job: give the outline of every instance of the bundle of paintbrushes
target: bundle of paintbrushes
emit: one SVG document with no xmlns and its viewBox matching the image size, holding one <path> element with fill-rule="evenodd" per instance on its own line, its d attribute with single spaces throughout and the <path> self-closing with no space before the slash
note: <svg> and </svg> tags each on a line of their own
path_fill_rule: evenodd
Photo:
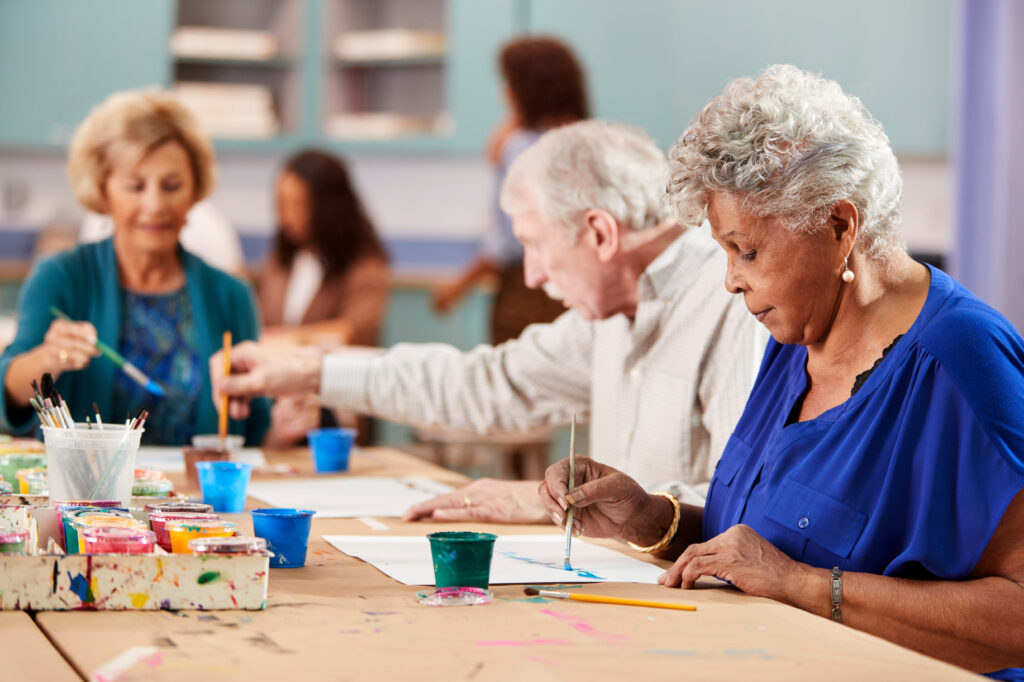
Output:
<svg viewBox="0 0 1024 682">
<path fill-rule="evenodd" d="M 134 476 L 135 458 L 148 412 L 143 409 L 123 424 L 104 422 L 94 402 L 95 424 L 88 416 L 85 423 L 74 424 L 68 405 L 54 388 L 51 374 L 45 374 L 39 383 L 33 382 L 34 395 L 31 400 L 42 424 L 48 463 L 48 480 L 51 499 L 57 500 L 80 499 L 90 500 L 99 499 L 127 502 L 130 497 Z"/>
</svg>

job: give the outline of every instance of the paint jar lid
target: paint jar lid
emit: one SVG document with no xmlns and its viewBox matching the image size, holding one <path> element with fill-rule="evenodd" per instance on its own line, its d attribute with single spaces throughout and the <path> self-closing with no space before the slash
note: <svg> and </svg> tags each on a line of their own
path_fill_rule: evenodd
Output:
<svg viewBox="0 0 1024 682">
<path fill-rule="evenodd" d="M 417 592 L 417 599 L 420 604 L 431 606 L 467 606 L 487 604 L 491 602 L 493 595 L 490 590 L 474 587 L 440 587 L 431 592 Z"/>
<path fill-rule="evenodd" d="M 266 550 L 266 541 L 262 538 L 246 536 L 225 537 L 194 538 L 188 542 L 188 548 L 196 555 L 216 554 L 260 554 Z"/>
<path fill-rule="evenodd" d="M 144 480 L 163 480 L 167 478 L 166 474 L 162 471 L 147 469 L 142 469 L 136 468 L 134 471 L 134 478 L 137 480 L 143 479 Z"/>
<path fill-rule="evenodd" d="M 215 513 L 177 512 L 152 512 L 149 516 L 151 523 L 156 522 L 169 523 L 175 521 L 206 520 L 219 520 L 220 516 Z"/>
<path fill-rule="evenodd" d="M 144 505 L 144 510 L 150 514 L 157 512 L 180 512 L 209 513 L 213 512 L 213 506 L 209 504 L 193 502 L 162 502 L 158 503 L 152 503 Z"/>
<path fill-rule="evenodd" d="M 180 531 L 205 533 L 206 532 L 236 532 L 237 524 L 233 522 L 216 519 L 192 519 L 188 520 L 170 520 L 166 523 L 165 527 L 168 532 Z"/>
<path fill-rule="evenodd" d="M 80 537 L 87 553 L 150 553 L 156 541 L 156 535 L 151 531 L 142 529 L 122 527 L 100 527 L 96 528 L 85 528 L 80 531 Z"/>
<path fill-rule="evenodd" d="M 106 527 L 126 528 L 130 529 L 137 528 L 145 528 L 142 523 L 130 517 L 124 517 L 112 515 L 97 514 L 95 515 L 83 515 L 75 518 L 74 523 L 75 528 L 82 530 L 91 527 L 95 528 Z"/>
<path fill-rule="evenodd" d="M 108 508 L 90 508 L 76 508 L 65 510 L 64 516 L 73 521 L 85 517 L 90 517 L 94 516 L 103 517 L 133 518 L 127 510 Z"/>
<path fill-rule="evenodd" d="M 121 508 L 122 502 L 115 500 L 68 500 L 56 502 L 54 506 L 58 512 L 65 510 L 85 507 L 104 508 Z"/>
</svg>

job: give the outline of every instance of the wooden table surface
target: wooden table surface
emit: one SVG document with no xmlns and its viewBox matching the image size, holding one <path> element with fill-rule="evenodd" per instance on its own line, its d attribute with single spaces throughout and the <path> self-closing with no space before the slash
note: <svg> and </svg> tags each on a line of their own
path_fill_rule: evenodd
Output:
<svg viewBox="0 0 1024 682">
<path fill-rule="evenodd" d="M 365 563 L 335 550 L 322 539 L 323 534 L 375 534 L 422 535 L 437 529 L 482 529 L 501 534 L 557 532 L 553 526 L 409 523 L 388 517 L 385 530 L 374 530 L 357 519 L 314 519 L 306 568 L 271 570 L 267 608 L 262 611 L 172 612 L 40 612 L 36 622 L 84 678 L 102 680 L 394 680 L 544 680 L 665 679 L 683 676 L 691 679 L 828 680 L 955 680 L 978 679 L 960 669 L 771 600 L 749 597 L 732 588 L 708 584 L 687 592 L 671 591 L 657 585 L 587 584 L 586 592 L 697 604 L 699 611 L 689 612 L 526 598 L 520 586 L 494 586 L 494 602 L 478 607 L 434 608 L 418 605 L 414 595 L 423 588 L 399 584 Z M 465 478 L 395 450 L 371 448 L 354 455 L 351 475 L 423 475 L 456 485 Z M 272 464 L 291 464 L 308 473 L 308 455 L 296 452 L 267 455 Z M 252 530 L 248 514 L 229 515 L 246 533 Z"/>
</svg>

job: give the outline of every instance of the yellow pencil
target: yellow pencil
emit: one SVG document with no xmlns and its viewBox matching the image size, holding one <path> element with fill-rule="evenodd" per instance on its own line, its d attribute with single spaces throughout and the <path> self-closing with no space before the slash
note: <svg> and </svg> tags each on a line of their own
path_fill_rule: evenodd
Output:
<svg viewBox="0 0 1024 682">
<path fill-rule="evenodd" d="M 228 396 L 225 394 L 221 396 L 219 417 L 218 434 L 223 444 L 226 440 L 228 429 L 228 407 L 229 401 Z M 231 367 L 230 354 L 232 343 L 232 335 L 230 330 L 223 332 L 223 354 L 224 358 L 223 373 L 225 377 L 229 376 Z"/>
<path fill-rule="evenodd" d="M 692 611 L 696 611 L 697 607 L 692 605 L 623 598 L 598 595 L 559 592 L 527 587 L 523 589 L 526 594 L 558 599 L 564 599 L 576 601 L 634 606 Z"/>
</svg>

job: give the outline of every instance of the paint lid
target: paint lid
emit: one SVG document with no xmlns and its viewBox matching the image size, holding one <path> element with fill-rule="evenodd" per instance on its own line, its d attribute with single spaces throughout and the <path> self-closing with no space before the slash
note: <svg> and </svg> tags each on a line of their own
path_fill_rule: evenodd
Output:
<svg viewBox="0 0 1024 682">
<path fill-rule="evenodd" d="M 474 587 L 440 587 L 431 592 L 417 592 L 417 599 L 420 604 L 431 606 L 468 606 L 486 604 L 491 602 L 493 595 L 490 590 Z"/>
<path fill-rule="evenodd" d="M 156 540 L 155 534 L 151 531 L 142 529 L 122 527 L 100 527 L 96 528 L 85 528 L 80 531 L 80 539 L 87 554 L 124 554 L 151 553 Z"/>
<path fill-rule="evenodd" d="M 209 513 L 213 512 L 213 505 L 194 502 L 161 502 L 159 503 L 152 503 L 144 505 L 144 510 L 149 514 L 159 511 L 162 512 L 180 512 Z"/>
<path fill-rule="evenodd" d="M 80 535 L 86 528 L 93 527 L 140 528 L 145 526 L 133 518 L 110 515 L 96 514 L 98 515 L 85 515 L 77 517 L 74 521 L 75 528 L 79 529 Z"/>
<path fill-rule="evenodd" d="M 260 554 L 266 550 L 266 541 L 262 538 L 246 536 L 231 536 L 229 537 L 218 537 L 194 538 L 188 542 L 189 549 L 195 554 L 199 555 L 214 554 Z"/>
<path fill-rule="evenodd" d="M 206 533 L 209 532 L 228 532 L 232 533 L 236 532 L 237 524 L 233 522 L 218 519 L 214 520 L 194 519 L 196 520 L 180 520 L 168 521 L 165 526 L 166 530 L 171 533 L 177 531 Z"/>
<path fill-rule="evenodd" d="M 162 471 L 136 468 L 134 471 L 134 478 L 137 480 L 163 480 L 167 478 L 166 474 Z"/>
<path fill-rule="evenodd" d="M 221 517 L 215 513 L 177 512 L 152 512 L 149 517 L 151 523 L 161 523 L 165 524 L 174 521 L 185 520 L 217 520 Z"/>
<path fill-rule="evenodd" d="M 128 510 L 108 508 L 78 508 L 64 511 L 63 515 L 73 521 L 80 518 L 93 516 L 108 517 L 133 518 Z"/>
<path fill-rule="evenodd" d="M 55 509 L 59 512 L 70 509 L 87 507 L 100 508 L 121 508 L 121 502 L 116 500 L 67 500 L 54 503 Z"/>
</svg>

